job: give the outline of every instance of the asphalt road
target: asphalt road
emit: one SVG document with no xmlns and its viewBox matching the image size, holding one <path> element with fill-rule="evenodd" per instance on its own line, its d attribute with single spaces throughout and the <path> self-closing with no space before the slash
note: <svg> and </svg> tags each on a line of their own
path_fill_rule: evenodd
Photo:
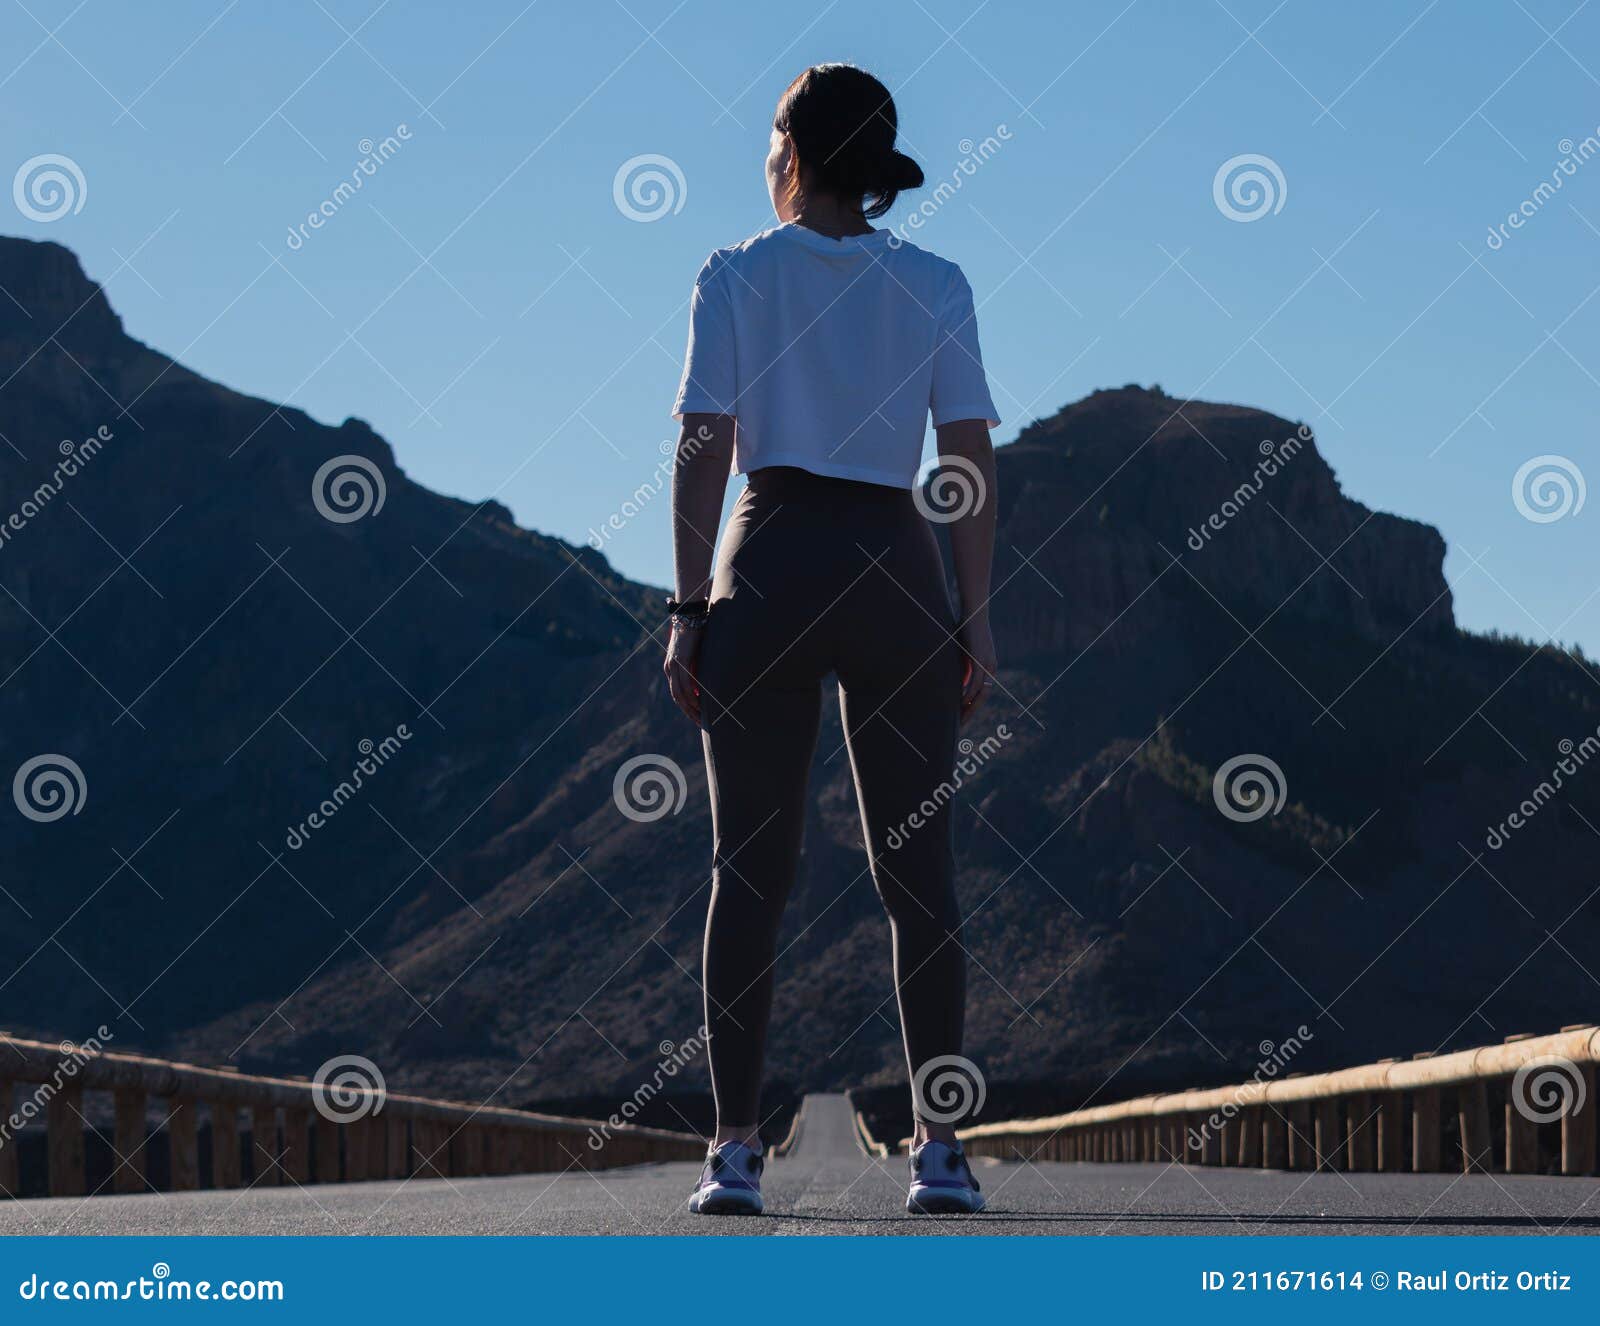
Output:
<svg viewBox="0 0 1600 1326">
<path fill-rule="evenodd" d="M 980 1161 L 976 1169 L 992 1208 L 980 1217 L 910 1217 L 904 1212 L 905 1160 L 868 1158 L 855 1143 L 845 1097 L 823 1094 L 806 1099 L 803 1131 L 793 1156 L 770 1162 L 764 1184 L 768 1215 L 758 1218 L 692 1217 L 683 1208 L 699 1167 L 687 1162 L 603 1172 L 449 1180 L 390 1181 L 332 1186 L 16 1201 L 0 1206 L 0 1234 L 501 1234 L 834 1235 L 991 1234 L 1425 1234 L 1594 1233 L 1600 1230 L 1600 1180 L 1520 1176 L 1386 1175 L 1191 1169 L 1174 1165 L 1017 1164 Z"/>
</svg>

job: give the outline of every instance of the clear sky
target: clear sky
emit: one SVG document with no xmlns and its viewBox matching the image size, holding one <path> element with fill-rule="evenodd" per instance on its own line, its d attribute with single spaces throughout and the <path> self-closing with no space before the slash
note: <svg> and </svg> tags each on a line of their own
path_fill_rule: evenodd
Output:
<svg viewBox="0 0 1600 1326">
<path fill-rule="evenodd" d="M 394 0 L 162 0 L 10 0 L 0 8 L 4 180 L 39 154 L 68 156 L 85 180 L 81 210 L 38 222 L 0 195 L 0 229 L 73 246 L 137 336 L 211 377 L 327 419 L 367 418 L 420 483 L 467 498 L 499 497 L 523 524 L 581 543 L 657 472 L 681 360 L 688 289 L 706 252 L 770 225 L 761 169 L 774 100 L 790 76 L 813 61 L 852 60 L 882 76 L 900 104 L 903 143 L 934 181 L 962 180 L 916 239 L 963 264 L 974 288 L 1004 438 L 1098 386 L 1158 383 L 1170 393 L 1249 403 L 1310 424 L 1350 496 L 1440 527 L 1461 623 L 1600 648 L 1600 491 L 1558 520 L 1529 520 L 1512 497 L 1525 462 L 1553 454 L 1568 482 L 1600 483 L 1600 157 L 1560 171 L 1600 125 L 1600 7 L 1577 0 L 1417 0 L 1329 5 L 1304 0 L 826 3 L 574 0 L 431 4 Z M 664 497 L 606 542 L 623 572 L 662 586 L 671 578 Z M 1246 153 L 1270 158 L 1282 180 L 1257 220 L 1231 220 L 1213 194 L 1220 166 Z M 655 220 L 630 219 L 614 188 L 622 165 L 648 153 L 671 159 L 670 207 Z M 316 230 L 290 235 L 389 136 L 398 146 Z M 999 148 L 964 175 L 963 154 L 993 137 Z M 1490 244 L 1490 228 L 1522 208 L 1521 225 Z M 910 194 L 881 225 L 902 221 L 922 195 Z"/>
</svg>

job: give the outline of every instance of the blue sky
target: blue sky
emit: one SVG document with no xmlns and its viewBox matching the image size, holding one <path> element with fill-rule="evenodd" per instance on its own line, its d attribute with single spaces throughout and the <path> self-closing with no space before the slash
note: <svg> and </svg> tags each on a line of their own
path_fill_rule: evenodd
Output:
<svg viewBox="0 0 1600 1326">
<path fill-rule="evenodd" d="M 771 223 L 760 170 L 773 103 L 789 77 L 810 62 L 845 58 L 875 70 L 896 92 L 906 148 L 935 182 L 957 170 L 966 142 L 1004 141 L 922 228 L 917 241 L 962 263 L 976 292 L 1003 438 L 1098 386 L 1159 382 L 1171 394 L 1244 402 L 1309 422 L 1350 496 L 1439 526 L 1461 623 L 1600 648 L 1599 495 L 1559 520 L 1532 521 L 1513 500 L 1513 476 L 1535 456 L 1599 483 L 1600 158 L 1578 165 L 1547 200 L 1533 193 L 1600 123 L 1600 9 L 1574 0 L 1312 4 L 1309 0 L 984 4 L 971 0 L 796 6 L 584 0 L 433 5 L 394 0 L 168 1 L 158 6 L 16 0 L 0 9 L 6 175 L 41 153 L 70 156 L 87 182 L 81 210 L 35 222 L 0 198 L 0 230 L 68 243 L 107 287 L 130 332 L 211 377 L 331 420 L 369 419 L 420 483 L 466 498 L 499 497 L 523 524 L 581 542 L 657 471 L 681 359 L 688 288 L 705 253 Z M 1282 174 L 1281 207 L 1247 223 L 1228 219 L 1212 197 L 1219 166 L 1245 153 L 1269 157 Z M 684 181 L 674 209 L 647 223 L 628 218 L 613 199 L 619 167 L 645 153 L 671 158 Z M 620 570 L 658 585 L 671 579 L 665 499 L 630 520 L 606 545 Z M 324 224 L 293 248 L 288 235 L 356 169 L 367 140 L 400 146 Z M 1492 248 L 1488 231 L 1526 203 L 1532 215 Z"/>
</svg>

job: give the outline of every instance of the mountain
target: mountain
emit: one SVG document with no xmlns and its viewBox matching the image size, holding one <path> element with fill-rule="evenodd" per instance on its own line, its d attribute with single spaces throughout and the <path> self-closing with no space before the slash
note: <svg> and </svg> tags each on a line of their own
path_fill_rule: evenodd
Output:
<svg viewBox="0 0 1600 1326">
<path fill-rule="evenodd" d="M 27 771 L 0 821 L 0 1010 L 9 1029 L 78 1038 L 107 1022 L 119 1045 L 297 1073 L 339 1053 L 368 1055 L 395 1085 L 465 1097 L 625 1099 L 669 1062 L 672 1087 L 703 1085 L 697 979 L 710 832 L 697 733 L 669 705 L 659 674 L 659 591 L 617 575 L 599 552 L 517 528 L 502 506 L 439 497 L 407 479 L 384 440 L 355 418 L 337 427 L 209 382 L 133 339 L 71 253 L 53 244 L 0 242 L 0 774 Z M 1028 427 L 1000 451 L 995 614 L 1003 687 L 972 725 L 956 834 L 971 967 L 970 1051 L 996 1089 L 1029 1084 L 1112 1099 L 1151 1081 L 1198 1083 L 1249 1073 L 1271 1045 L 1300 1040 L 1293 1071 L 1555 1028 L 1595 1013 L 1593 836 L 1600 821 L 1600 773 L 1579 772 L 1498 848 L 1485 839 L 1600 722 L 1596 667 L 1582 656 L 1456 629 L 1438 531 L 1347 498 L 1308 429 L 1261 411 L 1129 387 L 1098 392 Z M 867 879 L 836 714 L 820 738 L 802 871 L 785 925 L 772 1043 L 773 1078 L 810 1089 L 903 1081 L 884 921 Z"/>
</svg>

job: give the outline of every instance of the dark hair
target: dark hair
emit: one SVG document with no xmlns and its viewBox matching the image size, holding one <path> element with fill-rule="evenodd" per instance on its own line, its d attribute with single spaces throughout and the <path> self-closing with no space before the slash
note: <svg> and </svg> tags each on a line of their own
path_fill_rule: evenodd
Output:
<svg viewBox="0 0 1600 1326">
<path fill-rule="evenodd" d="M 799 189 L 799 165 L 808 171 L 817 189 L 849 200 L 870 199 L 863 215 L 875 219 L 889 210 L 899 191 L 922 186 L 924 173 L 914 160 L 894 148 L 898 117 L 891 94 L 877 78 L 857 67 L 840 62 L 809 67 L 788 86 L 778 103 L 773 127 L 791 138 L 798 163 L 788 185 L 791 196 Z"/>
</svg>

